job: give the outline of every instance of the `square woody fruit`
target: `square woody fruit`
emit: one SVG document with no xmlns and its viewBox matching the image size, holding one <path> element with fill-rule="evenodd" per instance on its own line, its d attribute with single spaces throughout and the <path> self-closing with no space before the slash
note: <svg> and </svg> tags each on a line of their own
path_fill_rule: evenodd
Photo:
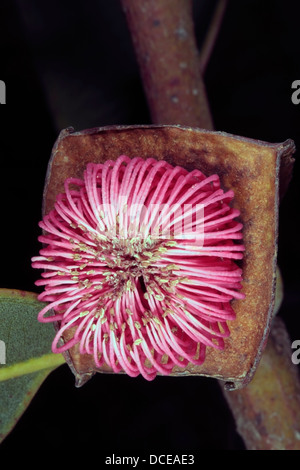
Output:
<svg viewBox="0 0 300 470">
<path fill-rule="evenodd" d="M 218 174 L 222 189 L 234 191 L 233 206 L 240 211 L 239 220 L 243 225 L 244 258 L 239 262 L 243 273 L 242 289 L 245 299 L 234 299 L 231 304 L 237 318 L 229 323 L 230 336 L 225 339 L 225 346 L 223 350 L 207 347 L 205 361 L 200 365 L 189 364 L 183 368 L 175 366 L 170 375 L 175 376 L 200 375 L 209 376 L 225 381 L 225 389 L 238 389 L 248 384 L 254 374 L 267 341 L 274 307 L 276 280 L 276 264 L 278 227 L 279 181 L 281 174 L 284 180 L 279 190 L 285 190 L 284 186 L 290 177 L 293 163 L 294 144 L 292 140 L 273 144 L 232 135 L 222 132 L 214 132 L 174 125 L 118 126 L 97 128 L 76 132 L 71 128 L 62 131 L 54 146 L 47 173 L 43 201 L 43 215 L 48 214 L 54 206 L 57 194 L 64 192 L 64 181 L 68 178 L 82 178 L 84 169 L 88 163 L 103 163 L 107 160 L 115 160 L 121 155 L 126 155 L 130 158 L 137 157 L 163 160 L 174 166 L 178 165 L 189 171 L 197 169 L 207 176 Z M 96 372 L 113 373 L 112 369 L 105 364 L 100 368 L 96 366 L 92 355 L 79 353 L 79 345 L 76 344 L 63 353 L 76 378 L 76 385 L 81 386 Z M 70 327 L 63 334 L 63 342 L 68 342 L 74 333 Z M 58 320 L 55 324 L 57 332 L 60 326 Z"/>
</svg>

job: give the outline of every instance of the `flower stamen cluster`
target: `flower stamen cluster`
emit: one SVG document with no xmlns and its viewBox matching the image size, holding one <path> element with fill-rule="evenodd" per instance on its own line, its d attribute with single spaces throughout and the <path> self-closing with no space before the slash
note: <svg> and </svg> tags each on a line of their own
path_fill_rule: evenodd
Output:
<svg viewBox="0 0 300 470">
<path fill-rule="evenodd" d="M 33 260 L 33 268 L 43 269 L 42 278 L 35 284 L 45 287 L 38 300 L 49 302 L 39 313 L 38 320 L 44 322 L 58 322 L 59 328 L 52 345 L 53 353 L 64 352 L 78 343 L 80 353 L 92 355 L 97 368 L 106 363 L 115 372 L 124 371 L 132 377 L 142 374 L 147 380 L 152 380 L 157 373 L 170 374 L 174 366 L 185 367 L 188 363 L 203 364 L 207 347 L 224 349 L 224 340 L 230 333 L 227 322 L 236 318 L 230 301 L 243 298 L 241 290 L 242 270 L 235 262 L 243 257 L 244 246 L 240 243 L 242 224 L 236 220 L 240 212 L 230 206 L 233 196 L 233 191 L 223 192 L 217 174 L 207 177 L 197 170 L 190 172 L 179 166 L 175 167 L 166 162 L 153 159 L 130 158 L 122 155 L 115 161 L 107 161 L 103 164 L 88 163 L 82 179 L 70 178 L 65 181 L 65 192 L 58 195 L 54 208 L 39 225 L 45 233 L 38 238 L 44 246 Z M 63 344 L 61 340 L 66 330 L 74 332 L 72 338 Z"/>
</svg>

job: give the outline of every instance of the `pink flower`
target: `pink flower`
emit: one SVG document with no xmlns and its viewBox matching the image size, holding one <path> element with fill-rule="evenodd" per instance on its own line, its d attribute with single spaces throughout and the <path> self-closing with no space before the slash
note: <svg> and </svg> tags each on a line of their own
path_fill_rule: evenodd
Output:
<svg viewBox="0 0 300 470">
<path fill-rule="evenodd" d="M 123 370 L 132 377 L 142 374 L 148 381 L 154 379 L 157 373 L 170 374 L 174 366 L 184 368 L 188 363 L 203 364 L 207 347 L 224 349 L 224 340 L 230 333 L 227 322 L 236 318 L 231 303 L 232 299 L 241 299 L 245 296 L 240 292 L 242 271 L 235 261 L 243 257 L 244 246 L 237 241 L 242 239 L 242 224 L 235 220 L 240 211 L 229 207 L 234 195 L 232 191 L 223 192 L 217 174 L 207 177 L 198 170 L 188 171 L 181 167 L 173 167 L 169 163 L 152 159 L 130 158 L 122 155 L 115 161 L 107 161 L 103 164 L 88 163 L 82 179 L 69 178 L 65 182 L 65 192 L 57 197 L 54 209 L 39 223 L 45 234 L 38 238 L 44 245 L 40 255 L 32 259 L 34 268 L 43 269 L 42 278 L 35 284 L 45 287 L 38 300 L 49 302 L 37 316 L 40 322 L 59 322 L 59 330 L 54 339 L 52 349 L 54 353 L 64 352 L 79 342 L 80 353 L 93 355 L 95 365 L 100 368 L 105 362 L 115 373 Z M 74 332 L 73 338 L 64 344 L 61 339 L 65 331 L 72 328 Z"/>
</svg>

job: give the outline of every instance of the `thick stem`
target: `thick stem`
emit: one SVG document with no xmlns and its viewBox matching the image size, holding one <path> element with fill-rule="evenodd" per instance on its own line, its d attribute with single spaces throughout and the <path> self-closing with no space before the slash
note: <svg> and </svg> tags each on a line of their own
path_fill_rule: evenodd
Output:
<svg viewBox="0 0 300 470">
<path fill-rule="evenodd" d="M 248 450 L 300 450 L 300 387 L 297 368 L 293 364 L 291 358 L 291 343 L 284 324 L 280 318 L 276 317 L 273 324 L 266 348 L 263 355 L 259 366 L 253 379 L 248 386 L 241 390 L 230 392 L 224 392 L 225 397 L 233 413 L 238 430 Z"/>
<path fill-rule="evenodd" d="M 123 5 L 140 69 L 142 79 L 150 110 L 152 122 L 160 124 L 187 124 L 191 126 L 212 129 L 213 125 L 211 115 L 199 64 L 199 55 L 196 44 L 192 14 L 192 0 L 145 0 L 141 1 L 121 0 Z"/>
</svg>

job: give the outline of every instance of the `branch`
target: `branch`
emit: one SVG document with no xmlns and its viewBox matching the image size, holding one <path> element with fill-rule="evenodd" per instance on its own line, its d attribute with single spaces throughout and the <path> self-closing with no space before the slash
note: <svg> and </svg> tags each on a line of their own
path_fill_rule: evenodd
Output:
<svg viewBox="0 0 300 470">
<path fill-rule="evenodd" d="M 231 409 L 236 422 L 237 428 L 248 450 L 300 450 L 300 386 L 297 368 L 293 364 L 291 360 L 291 343 L 284 324 L 280 317 L 275 317 L 267 345 L 256 373 L 249 385 L 242 390 L 223 393 Z"/>
<path fill-rule="evenodd" d="M 199 56 L 194 35 L 194 26 L 192 18 L 192 0 L 145 0 L 141 1 L 121 0 L 123 5 L 140 69 L 141 75 L 151 114 L 152 122 L 160 124 L 182 124 L 209 129 L 213 128 L 212 120 L 204 84 L 199 66 Z"/>
<path fill-rule="evenodd" d="M 219 1 L 214 12 L 212 20 L 207 33 L 202 47 L 200 53 L 200 70 L 202 75 L 204 75 L 210 58 L 218 36 L 220 28 L 221 27 L 228 2 L 228 0 L 219 0 Z"/>
</svg>

